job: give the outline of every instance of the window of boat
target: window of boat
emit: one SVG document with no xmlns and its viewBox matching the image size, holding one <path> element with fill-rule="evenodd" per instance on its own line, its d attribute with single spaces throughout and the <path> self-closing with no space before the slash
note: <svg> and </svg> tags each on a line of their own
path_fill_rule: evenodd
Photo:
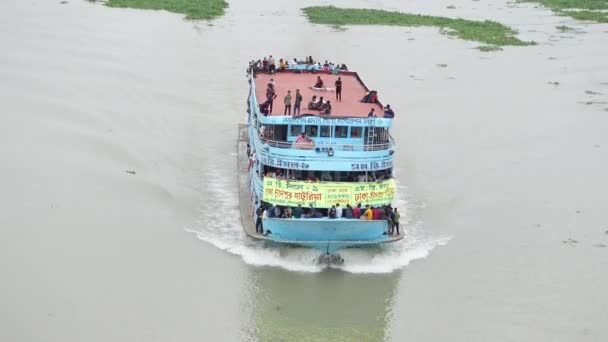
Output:
<svg viewBox="0 0 608 342">
<path fill-rule="evenodd" d="M 350 137 L 353 138 L 359 138 L 363 135 L 361 135 L 362 131 L 362 127 L 351 127 L 351 133 Z"/>
<path fill-rule="evenodd" d="M 290 136 L 299 136 L 302 132 L 302 126 L 300 125 L 293 125 L 291 126 L 290 127 Z"/>
<path fill-rule="evenodd" d="M 348 136 L 348 126 L 336 126 L 335 131 L 335 137 L 338 138 L 347 138 Z"/>
<path fill-rule="evenodd" d="M 317 137 L 318 127 L 319 126 L 306 125 L 305 127 L 306 135 L 310 137 Z"/>
<path fill-rule="evenodd" d="M 330 137 L 331 127 L 332 126 L 321 126 L 320 129 L 320 137 Z"/>
<path fill-rule="evenodd" d="M 273 133 L 272 138 L 273 140 L 282 141 L 287 141 L 287 130 L 288 126 L 286 125 L 273 125 L 273 129 L 272 131 Z"/>
</svg>

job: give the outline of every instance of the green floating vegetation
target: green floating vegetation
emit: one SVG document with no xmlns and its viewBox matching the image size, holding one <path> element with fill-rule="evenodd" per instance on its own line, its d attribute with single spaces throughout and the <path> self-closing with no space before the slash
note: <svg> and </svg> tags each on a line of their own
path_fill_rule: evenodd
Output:
<svg viewBox="0 0 608 342">
<path fill-rule="evenodd" d="M 559 15 L 566 16 L 579 20 L 583 20 L 592 21 L 599 23 L 608 23 L 608 12 L 600 12 L 581 10 L 583 11 L 561 11 L 557 12 Z"/>
<path fill-rule="evenodd" d="M 549 8 L 558 10 L 571 9 L 578 9 L 597 10 L 608 9 L 608 0 L 522 0 L 525 2 L 535 2 Z"/>
<path fill-rule="evenodd" d="M 155 10 L 166 10 L 172 12 L 185 14 L 187 19 L 198 20 L 212 19 L 223 15 L 226 7 L 228 7 L 228 3 L 223 0 L 109 0 L 104 4 L 109 7 L 128 8 L 146 9 Z"/>
<path fill-rule="evenodd" d="M 608 12 L 604 12 L 603 10 L 608 10 L 608 0 L 519 0 L 522 2 L 531 2 L 538 3 L 552 10 L 558 15 L 567 16 L 579 20 L 585 20 L 594 21 L 600 23 L 608 23 Z"/>
<path fill-rule="evenodd" d="M 522 46 L 536 44 L 532 42 L 521 41 L 516 37 L 517 31 L 497 22 L 487 20 L 479 21 L 413 14 L 380 10 L 368 9 L 339 8 L 332 6 L 316 6 L 303 8 L 304 13 L 311 22 L 319 24 L 334 25 L 379 25 L 400 26 L 419 27 L 428 26 L 437 27 L 446 34 L 466 40 L 475 41 L 494 46 Z"/>
<path fill-rule="evenodd" d="M 500 46 L 490 45 L 482 45 L 484 46 L 479 46 L 476 48 L 482 52 L 491 52 L 502 51 L 502 48 L 498 47 Z"/>
<path fill-rule="evenodd" d="M 575 30 L 571 27 L 564 25 L 560 25 L 555 27 L 557 28 L 557 29 L 562 32 L 567 32 Z"/>
</svg>

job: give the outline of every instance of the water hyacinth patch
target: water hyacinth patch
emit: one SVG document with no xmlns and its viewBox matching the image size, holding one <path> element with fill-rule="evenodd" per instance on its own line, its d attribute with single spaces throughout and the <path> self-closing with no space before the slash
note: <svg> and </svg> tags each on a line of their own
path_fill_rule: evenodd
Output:
<svg viewBox="0 0 608 342">
<path fill-rule="evenodd" d="M 316 6 L 303 8 L 304 13 L 311 22 L 320 24 L 333 25 L 379 25 L 421 27 L 438 27 L 444 34 L 466 40 L 474 41 L 494 46 L 519 46 L 531 45 L 535 43 L 520 40 L 516 37 L 517 31 L 497 22 L 487 20 L 480 21 L 405 13 L 390 11 L 371 9 L 338 8 L 333 6 Z"/>
</svg>

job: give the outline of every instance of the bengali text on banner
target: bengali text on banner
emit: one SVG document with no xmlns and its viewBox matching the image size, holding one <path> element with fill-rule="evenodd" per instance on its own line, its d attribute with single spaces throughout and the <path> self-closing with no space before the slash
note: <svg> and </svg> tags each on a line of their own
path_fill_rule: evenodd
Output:
<svg viewBox="0 0 608 342">
<path fill-rule="evenodd" d="M 395 192 L 395 184 L 394 179 L 390 179 L 379 182 L 356 183 L 348 182 L 315 182 L 297 181 L 264 177 L 263 184 L 263 201 L 274 204 L 286 206 L 296 206 L 300 204 L 304 207 L 311 206 L 318 208 L 328 208 L 339 203 L 344 207 L 349 204 L 353 207 L 360 202 L 364 207 L 367 204 L 374 206 L 388 204 L 392 203 Z"/>
</svg>

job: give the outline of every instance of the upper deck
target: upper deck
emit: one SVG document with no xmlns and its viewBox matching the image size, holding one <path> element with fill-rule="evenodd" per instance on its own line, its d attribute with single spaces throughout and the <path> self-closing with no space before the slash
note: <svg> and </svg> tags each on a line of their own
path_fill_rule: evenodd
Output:
<svg viewBox="0 0 608 342">
<path fill-rule="evenodd" d="M 330 115 L 321 115 L 327 118 L 345 118 L 349 117 L 366 118 L 373 107 L 378 117 L 382 117 L 383 109 L 381 103 L 366 103 L 360 102 L 369 89 L 365 86 L 356 73 L 352 72 L 343 72 L 337 75 L 322 71 L 314 73 L 306 72 L 298 73 L 289 70 L 273 74 L 258 73 L 255 79 L 255 90 L 257 103 L 262 103 L 266 101 L 266 88 L 271 79 L 274 79 L 276 97 L 273 110 L 268 116 L 283 116 L 284 110 L 283 99 L 287 95 L 287 91 L 291 91 L 293 105 L 297 88 L 303 96 L 300 115 L 310 114 L 315 115 L 320 115 L 319 110 L 310 110 L 307 106 L 313 95 L 324 97 L 324 101 L 331 101 L 332 110 Z M 336 101 L 335 82 L 340 76 L 342 83 L 342 101 Z M 321 78 L 327 90 L 323 91 L 310 89 L 316 83 L 317 77 Z"/>
<path fill-rule="evenodd" d="M 249 134 L 251 138 L 251 148 L 257 152 L 257 159 L 264 165 L 300 170 L 331 171 L 369 171 L 391 169 L 395 144 L 389 132 L 393 119 L 383 117 L 382 105 L 378 103 L 365 103 L 361 101 L 368 90 L 355 72 L 345 72 L 335 75 L 320 71 L 315 73 L 284 71 L 273 74 L 258 73 L 256 77 L 250 79 L 251 92 L 248 100 L 249 110 Z M 292 100 L 292 111 L 297 88 L 303 95 L 300 115 L 295 116 L 284 115 L 283 97 L 291 90 Z M 323 114 L 319 111 L 306 109 L 314 94 L 332 102 L 332 114 Z M 319 75 L 326 86 L 333 89 L 335 80 L 340 76 L 342 81 L 342 101 L 335 101 L 336 92 L 331 90 L 323 91 L 310 89 Z M 264 114 L 259 103 L 266 100 L 266 91 L 272 78 L 277 96 L 274 101 L 274 109 L 271 115 Z M 374 110 L 374 117 L 367 117 L 372 107 Z M 298 142 L 302 137 L 306 137 L 304 142 Z"/>
</svg>

